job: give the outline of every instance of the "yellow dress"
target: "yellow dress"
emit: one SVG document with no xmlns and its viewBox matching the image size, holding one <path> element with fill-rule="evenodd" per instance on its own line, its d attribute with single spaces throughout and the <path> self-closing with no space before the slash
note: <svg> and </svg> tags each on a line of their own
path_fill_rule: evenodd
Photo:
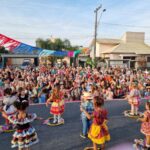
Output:
<svg viewBox="0 0 150 150">
<path fill-rule="evenodd" d="M 94 112 L 94 117 L 93 122 L 91 126 L 90 130 L 88 134 L 88 136 L 91 140 L 93 143 L 100 144 L 100 145 L 105 143 L 106 142 L 110 140 L 110 135 L 108 130 L 107 123 L 105 115 L 106 112 L 102 111 L 100 112 Z"/>
</svg>

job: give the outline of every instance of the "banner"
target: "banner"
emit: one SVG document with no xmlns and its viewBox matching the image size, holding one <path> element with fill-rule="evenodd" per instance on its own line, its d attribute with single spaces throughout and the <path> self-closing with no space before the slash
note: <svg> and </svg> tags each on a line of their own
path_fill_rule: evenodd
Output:
<svg viewBox="0 0 150 150">
<path fill-rule="evenodd" d="M 0 45 L 1 47 L 5 47 L 6 49 L 7 50 L 13 52 L 11 53 L 20 54 L 34 54 L 38 55 L 42 50 L 43 49 L 35 47 L 19 42 L 4 35 L 0 34 Z"/>
<path fill-rule="evenodd" d="M 7 37 L 1 34 L 0 35 L 0 45 L 1 47 L 5 47 L 7 50 L 12 51 L 14 51 L 12 50 L 20 45 L 20 42 L 17 41 Z"/>
<path fill-rule="evenodd" d="M 6 49 L 7 50 L 15 54 L 25 54 L 29 55 L 32 54 L 42 56 L 48 56 L 50 55 L 60 57 L 76 57 L 80 52 L 81 54 L 81 50 L 72 51 L 62 50 L 64 51 L 60 50 L 48 50 L 36 47 L 31 46 L 27 44 L 22 43 L 16 40 L 10 38 L 4 35 L 0 34 L 0 47 L 5 47 Z"/>
<path fill-rule="evenodd" d="M 41 48 L 33 47 L 29 45 L 21 43 L 18 47 L 15 48 L 13 52 L 17 54 L 21 53 L 22 54 L 38 54 L 43 50 Z"/>
</svg>

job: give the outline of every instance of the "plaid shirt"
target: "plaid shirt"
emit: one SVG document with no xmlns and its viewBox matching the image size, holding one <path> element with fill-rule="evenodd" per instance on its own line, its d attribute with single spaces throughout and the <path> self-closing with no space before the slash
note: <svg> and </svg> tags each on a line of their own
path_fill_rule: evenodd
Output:
<svg viewBox="0 0 150 150">
<path fill-rule="evenodd" d="M 80 105 L 91 115 L 93 113 L 94 109 L 92 101 L 85 101 L 87 102 L 84 102 Z M 82 112 L 81 115 L 81 117 L 87 118 L 84 112 Z"/>
</svg>

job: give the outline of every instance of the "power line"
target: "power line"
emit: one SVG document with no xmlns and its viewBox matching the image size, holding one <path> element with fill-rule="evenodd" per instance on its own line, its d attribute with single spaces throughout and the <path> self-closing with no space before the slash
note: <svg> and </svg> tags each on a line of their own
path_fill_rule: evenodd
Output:
<svg viewBox="0 0 150 150">
<path fill-rule="evenodd" d="M 35 40 L 39 38 L 40 38 L 40 37 L 26 37 L 27 38 L 19 37 L 13 37 L 14 39 L 27 40 Z M 71 36 L 73 37 L 68 37 L 68 39 L 74 39 L 72 40 L 77 39 L 88 39 L 93 37 L 94 36 L 90 36 L 80 37 L 82 36 L 77 37 Z M 149 37 L 148 39 L 145 39 L 145 41 L 150 41 Z M 48 38 L 45 38 L 41 37 L 43 40 L 44 38 L 44 40 Z M 134 37 L 136 38 L 134 39 L 140 39 L 138 38 Z M 64 39 L 66 38 L 61 38 Z M 103 38 L 102 37 L 102 39 L 103 39 Z M 105 38 L 104 37 L 104 39 L 105 39 Z"/>
<path fill-rule="evenodd" d="M 129 27 L 142 28 L 149 28 L 150 30 L 150 26 L 139 26 L 135 25 L 123 24 L 119 24 L 106 22 L 102 22 L 102 24 L 116 26 L 122 26 Z"/>
</svg>

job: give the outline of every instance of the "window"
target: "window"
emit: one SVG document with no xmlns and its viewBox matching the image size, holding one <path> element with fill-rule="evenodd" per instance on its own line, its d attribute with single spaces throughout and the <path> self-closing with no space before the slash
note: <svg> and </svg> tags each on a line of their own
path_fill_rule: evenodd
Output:
<svg viewBox="0 0 150 150">
<path fill-rule="evenodd" d="M 147 62 L 150 62 L 150 57 L 147 57 Z"/>
</svg>

